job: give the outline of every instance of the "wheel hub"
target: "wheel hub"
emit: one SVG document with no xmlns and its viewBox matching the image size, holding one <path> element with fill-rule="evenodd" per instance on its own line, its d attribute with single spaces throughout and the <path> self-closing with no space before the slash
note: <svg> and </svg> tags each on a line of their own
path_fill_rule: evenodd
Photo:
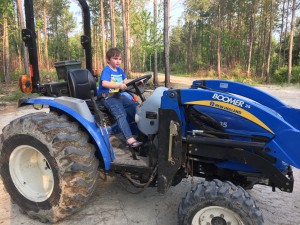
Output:
<svg viewBox="0 0 300 225">
<path fill-rule="evenodd" d="M 15 186 L 22 195 L 28 199 L 35 202 L 42 202 L 46 200 L 51 196 L 54 186 L 54 179 L 51 167 L 49 163 L 43 154 L 35 148 L 31 146 L 27 145 L 21 145 L 13 150 L 9 159 L 9 171 L 13 182 Z"/>
<path fill-rule="evenodd" d="M 218 206 L 210 206 L 204 208 L 197 212 L 193 218 L 192 223 L 192 225 L 244 225 L 243 221 L 237 213 L 227 208 Z"/>
<path fill-rule="evenodd" d="M 219 217 L 214 217 L 213 219 L 212 217 L 211 224 L 214 225 L 227 225 L 227 222 L 223 219 L 225 218 Z"/>
</svg>

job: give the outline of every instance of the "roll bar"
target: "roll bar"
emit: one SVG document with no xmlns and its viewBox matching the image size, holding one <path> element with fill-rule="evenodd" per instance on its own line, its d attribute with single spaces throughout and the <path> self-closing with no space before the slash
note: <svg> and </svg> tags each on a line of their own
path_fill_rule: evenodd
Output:
<svg viewBox="0 0 300 225">
<path fill-rule="evenodd" d="M 33 0 L 24 0 L 25 15 L 26 21 L 26 28 L 22 30 L 22 40 L 26 43 L 24 44 L 28 47 L 29 57 L 30 69 L 30 73 L 32 80 L 33 92 L 39 92 L 40 82 L 40 78 L 38 64 L 37 48 L 36 43 L 36 38 L 34 18 L 33 4 Z M 92 62 L 91 39 L 90 16 L 89 6 L 85 0 L 77 0 L 81 7 L 83 15 L 84 34 L 81 37 L 81 44 L 85 50 L 86 67 L 92 74 Z"/>
</svg>

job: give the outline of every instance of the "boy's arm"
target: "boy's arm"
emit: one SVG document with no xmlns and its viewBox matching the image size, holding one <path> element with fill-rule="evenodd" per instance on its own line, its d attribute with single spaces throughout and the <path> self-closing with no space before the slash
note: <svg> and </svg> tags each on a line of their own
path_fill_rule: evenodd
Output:
<svg viewBox="0 0 300 225">
<path fill-rule="evenodd" d="M 122 81 L 127 85 L 127 83 L 131 82 L 131 81 L 135 79 L 127 79 L 127 78 Z M 145 79 L 140 80 L 137 84 L 139 85 L 142 84 Z"/>
<path fill-rule="evenodd" d="M 122 84 L 121 84 L 113 82 L 108 81 L 106 80 L 102 80 L 102 86 L 106 88 L 113 89 L 120 88 L 118 89 L 125 90 L 127 87 L 125 83 L 124 84 L 125 80 L 124 79 Z"/>
</svg>

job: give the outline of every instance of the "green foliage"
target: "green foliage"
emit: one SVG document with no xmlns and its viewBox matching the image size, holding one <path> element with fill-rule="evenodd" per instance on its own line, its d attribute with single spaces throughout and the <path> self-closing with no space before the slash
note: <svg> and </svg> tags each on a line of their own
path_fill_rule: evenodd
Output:
<svg viewBox="0 0 300 225">
<path fill-rule="evenodd" d="M 272 76 L 272 81 L 276 83 L 286 83 L 287 81 L 288 71 L 288 67 L 282 67 L 275 71 L 274 76 Z M 291 83 L 300 83 L 300 66 L 296 66 L 292 68 L 292 72 Z"/>
<path fill-rule="evenodd" d="M 73 60 L 77 60 L 83 62 L 84 62 L 85 59 L 84 50 L 81 45 L 80 40 L 80 34 L 77 34 L 72 37 L 69 38 L 70 57 Z"/>
<path fill-rule="evenodd" d="M 38 94 L 26 94 L 22 93 L 18 88 L 18 90 L 12 91 L 7 94 L 7 95 L 0 97 L 0 102 L 14 102 L 19 101 L 17 100 L 23 97 L 29 97 L 38 96 Z"/>
<path fill-rule="evenodd" d="M 182 74 L 186 73 L 185 66 L 185 62 L 183 61 L 181 61 L 177 63 L 172 63 L 170 66 L 172 75 L 173 74 Z"/>
<path fill-rule="evenodd" d="M 17 81 L 20 75 L 23 75 L 24 73 L 22 69 L 17 69 L 11 72 L 11 80 L 13 81 Z"/>
<path fill-rule="evenodd" d="M 175 26 L 171 21 L 170 40 L 170 69 L 172 74 L 186 74 L 188 62 L 191 62 L 192 70 L 187 76 L 199 74 L 204 77 L 216 78 L 217 56 L 217 39 L 219 31 L 221 31 L 221 79 L 232 79 L 242 81 L 247 80 L 245 73 L 248 62 L 248 57 L 251 35 L 251 27 L 254 31 L 254 38 L 251 67 L 252 72 L 259 72 L 266 63 L 270 13 L 270 1 L 254 0 L 221 0 L 183 0 L 184 16 L 179 18 Z M 74 35 L 77 15 L 73 15 L 69 8 L 70 0 L 33 0 L 34 4 L 36 29 L 40 31 L 41 37 L 39 41 L 40 53 L 44 56 L 44 30 L 43 7 L 46 3 L 47 15 L 47 26 L 49 59 L 52 70 L 47 72 L 43 67 L 45 63 L 42 58 L 40 65 L 41 82 L 55 81 L 57 77 L 53 64 L 56 61 L 69 59 L 82 61 L 84 66 L 85 59 L 84 51 L 80 43 L 81 28 Z M 153 21 L 153 2 L 144 0 L 140 1 L 131 1 L 129 8 L 130 22 L 131 64 L 133 70 L 138 71 L 153 70 L 154 49 L 158 49 L 158 62 L 160 71 L 164 69 L 163 37 L 162 29 L 163 15 L 163 1 L 158 6 L 158 28 L 156 33 Z M 11 74 L 13 82 L 23 73 L 21 69 L 14 69 L 23 65 L 19 63 L 18 57 L 21 51 L 21 39 L 17 19 L 16 9 L 13 0 L 0 0 L 0 35 L 2 27 L 2 11 L 9 12 L 9 29 L 11 68 Z M 281 68 L 275 72 L 278 64 L 282 65 L 287 62 L 288 44 L 284 48 L 278 49 L 283 46 L 273 38 L 272 46 L 270 72 L 273 82 L 286 82 L 287 68 Z M 91 12 L 92 37 L 92 46 L 96 48 L 94 44 L 95 32 L 100 33 L 99 15 L 99 0 L 88 0 Z M 117 47 L 124 49 L 123 44 L 122 10 L 120 1 L 115 1 Z M 293 65 L 299 65 L 300 61 L 300 18 L 298 18 L 295 27 L 295 31 L 293 55 Z M 110 47 L 110 8 L 109 1 L 104 1 L 104 11 L 107 48 Z M 274 6 L 274 29 L 279 29 L 281 21 L 282 0 Z M 292 82 L 300 82 L 298 66 L 293 68 Z M 192 46 L 191 58 L 187 58 L 190 41 Z M 98 36 L 98 53 L 100 56 L 102 47 Z M 280 41 L 288 42 L 289 34 Z M 251 20 L 252 15 L 256 16 L 252 27 Z M 159 39 L 154 43 L 155 32 Z M 2 41 L 0 36 L 0 52 L 2 49 Z M 0 71 L 0 78 L 3 79 L 2 71 Z M 171 17 L 175 10 L 171 8 Z M 219 7 L 220 9 L 220 25 L 219 22 Z M 278 57 L 279 53 L 281 57 L 278 63 Z M 189 24 L 193 24 L 189 31 Z M 2 64 L 0 59 L 0 69 Z"/>
<path fill-rule="evenodd" d="M 11 102 L 16 101 L 20 98 L 25 96 L 24 93 L 20 92 L 22 91 L 16 90 L 18 91 L 14 91 L 10 92 L 6 95 L 2 97 L 0 97 L 0 102 Z"/>
<path fill-rule="evenodd" d="M 49 82 L 58 81 L 57 74 L 56 75 L 56 70 L 53 68 L 49 70 L 51 71 L 45 70 L 47 69 L 40 68 L 39 72 L 40 76 L 41 83 L 45 83 Z M 14 82 L 18 81 L 19 76 L 24 75 L 24 73 L 23 69 L 17 69 L 11 72 L 11 81 Z M 1 78 L 1 74 L 0 72 L 0 76 Z"/>
<path fill-rule="evenodd" d="M 40 75 L 41 83 L 46 83 L 58 81 L 58 77 L 55 69 L 53 68 L 51 69 L 49 70 L 51 71 L 45 70 L 47 69 L 42 69 L 39 71 Z"/>
<path fill-rule="evenodd" d="M 58 61 L 67 60 L 71 58 L 69 42 L 69 35 L 73 32 L 76 27 L 76 20 L 74 16 L 70 11 L 69 6 L 69 1 L 65 0 L 50 0 L 48 9 L 49 19 L 48 24 L 49 48 L 49 52 L 50 58 L 54 59 L 54 61 Z"/>
<path fill-rule="evenodd" d="M 0 14 L 2 18 L 2 13 L 5 11 L 9 13 L 10 15 L 14 12 L 14 8 L 13 5 L 14 1 L 12 0 L 1 0 L 0 3 Z"/>
</svg>

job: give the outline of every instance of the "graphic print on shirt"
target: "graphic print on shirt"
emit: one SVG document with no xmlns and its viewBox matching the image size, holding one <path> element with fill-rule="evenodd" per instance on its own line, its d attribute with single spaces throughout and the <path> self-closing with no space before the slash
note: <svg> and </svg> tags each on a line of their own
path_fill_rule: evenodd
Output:
<svg viewBox="0 0 300 225">
<path fill-rule="evenodd" d="M 111 82 L 115 83 L 122 84 L 123 80 L 122 81 L 122 76 L 121 74 L 117 75 L 115 75 L 111 74 Z M 119 88 L 115 88 L 113 89 L 109 89 L 109 93 L 112 93 L 119 92 Z"/>
</svg>

